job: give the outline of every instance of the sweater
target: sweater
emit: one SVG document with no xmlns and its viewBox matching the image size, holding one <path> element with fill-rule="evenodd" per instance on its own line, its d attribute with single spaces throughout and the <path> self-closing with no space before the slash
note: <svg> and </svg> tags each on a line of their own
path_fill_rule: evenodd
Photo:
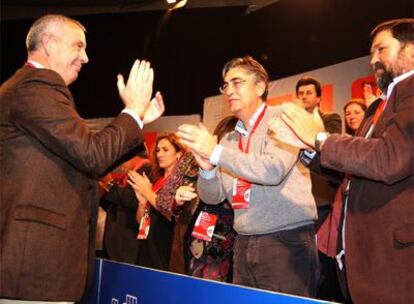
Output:
<svg viewBox="0 0 414 304">
<path fill-rule="evenodd" d="M 240 134 L 236 130 L 225 135 L 220 142 L 222 149 L 214 177 L 210 178 L 203 174 L 200 175 L 197 185 L 197 189 L 201 200 L 208 204 L 218 204 L 226 198 L 231 203 L 232 199 L 234 179 L 238 177 L 247 180 L 252 183 L 249 208 L 235 210 L 234 228 L 239 234 L 248 235 L 257 235 L 271 233 L 283 230 L 288 230 L 313 223 L 317 216 L 315 202 L 311 190 L 311 183 L 309 170 L 297 160 L 299 149 L 285 144 L 275 139 L 269 131 L 268 125 L 270 119 L 281 115 L 280 107 L 268 107 L 263 118 L 251 138 L 250 149 L 248 154 L 239 150 L 238 145 Z M 247 139 L 243 138 L 243 145 L 246 145 Z"/>
</svg>

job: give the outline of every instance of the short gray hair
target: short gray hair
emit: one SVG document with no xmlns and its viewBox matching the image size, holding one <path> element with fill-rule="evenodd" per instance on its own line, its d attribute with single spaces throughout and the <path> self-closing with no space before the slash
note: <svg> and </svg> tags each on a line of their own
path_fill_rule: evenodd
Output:
<svg viewBox="0 0 414 304">
<path fill-rule="evenodd" d="M 86 33 L 86 28 L 78 21 L 63 15 L 49 14 L 50 15 L 45 15 L 36 20 L 32 25 L 27 35 L 26 40 L 26 46 L 28 53 L 30 53 L 38 49 L 42 36 L 50 29 L 51 25 L 55 25 L 57 24 L 61 25 L 65 23 L 74 23 Z"/>
<path fill-rule="evenodd" d="M 227 73 L 230 70 L 237 67 L 240 67 L 246 70 L 250 73 L 254 75 L 256 81 L 263 81 L 265 85 L 265 89 L 261 97 L 263 101 L 266 101 L 268 95 L 268 91 L 269 77 L 267 72 L 261 64 L 250 56 L 244 56 L 246 57 L 235 58 L 226 63 L 222 70 L 222 76 L 223 81 Z"/>
</svg>

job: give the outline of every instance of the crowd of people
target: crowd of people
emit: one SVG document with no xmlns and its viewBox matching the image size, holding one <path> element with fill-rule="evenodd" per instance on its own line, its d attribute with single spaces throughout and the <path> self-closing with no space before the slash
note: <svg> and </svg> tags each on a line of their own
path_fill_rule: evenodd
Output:
<svg viewBox="0 0 414 304">
<path fill-rule="evenodd" d="M 297 80 L 295 100 L 273 107 L 267 105 L 269 77 L 267 72 L 258 61 L 249 56 L 232 59 L 223 66 L 220 91 L 233 114 L 219 123 L 212 134 L 203 125 L 182 124 L 175 133 L 159 134 L 151 151 L 147 151 L 143 137 L 142 126 L 159 118 L 164 111 L 164 101 L 159 91 L 153 99 L 153 70 L 147 61 L 135 61 L 127 80 L 118 74 L 117 86 L 125 108 L 110 124 L 98 132 L 92 132 L 76 111 L 68 85 L 75 81 L 83 65 L 87 63 L 85 28 L 76 20 L 60 15 L 46 15 L 35 21 L 26 37 L 28 60 L 0 89 L 1 117 L 0 129 L 1 233 L 1 269 L 0 296 L 3 303 L 22 301 L 78 302 L 92 281 L 95 247 L 95 233 L 99 204 L 106 214 L 103 247 L 98 255 L 114 260 L 214 280 L 296 295 L 346 303 L 413 303 L 414 296 L 414 19 L 398 19 L 381 23 L 372 32 L 371 61 L 381 97 L 364 88 L 365 99 L 351 99 L 344 106 L 344 134 L 340 114 L 321 112 L 321 82 L 308 75 Z M 119 177 L 111 170 L 122 164 L 124 170 Z"/>
</svg>

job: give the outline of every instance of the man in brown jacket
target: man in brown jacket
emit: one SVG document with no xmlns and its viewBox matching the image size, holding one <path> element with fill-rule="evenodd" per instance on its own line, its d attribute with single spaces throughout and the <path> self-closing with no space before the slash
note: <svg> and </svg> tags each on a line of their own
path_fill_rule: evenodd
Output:
<svg viewBox="0 0 414 304">
<path fill-rule="evenodd" d="M 118 89 L 125 106 L 123 112 L 99 133 L 92 133 L 76 111 L 72 96 L 67 86 L 76 79 L 83 64 L 87 63 L 85 29 L 78 21 L 59 15 L 46 15 L 34 22 L 27 36 L 28 61 L 0 88 L 0 154 L 1 216 L 0 221 L 1 267 L 0 298 L 45 301 L 78 301 L 84 292 L 93 269 L 94 258 L 94 236 L 98 203 L 94 177 L 101 175 L 116 161 L 143 141 L 142 125 L 156 119 L 164 112 L 162 96 L 158 92 L 151 102 L 153 73 L 148 62 L 135 61 L 126 84 L 122 76 L 118 75 Z"/>
<path fill-rule="evenodd" d="M 317 115 L 311 115 L 293 104 L 284 106 L 284 119 L 295 131 L 302 140 L 320 152 L 320 162 L 322 166 L 346 173 L 350 178 L 349 189 L 344 201 L 345 207 L 343 232 L 345 237 L 344 242 L 340 244 L 343 250 L 337 257 L 339 268 L 346 272 L 348 290 L 354 303 L 414 303 L 414 136 L 414 19 L 400 19 L 381 23 L 372 32 L 371 60 L 379 88 L 384 92 L 385 102 L 371 104 L 375 107 L 361 125 L 357 137 L 323 133 L 323 124 Z"/>
</svg>

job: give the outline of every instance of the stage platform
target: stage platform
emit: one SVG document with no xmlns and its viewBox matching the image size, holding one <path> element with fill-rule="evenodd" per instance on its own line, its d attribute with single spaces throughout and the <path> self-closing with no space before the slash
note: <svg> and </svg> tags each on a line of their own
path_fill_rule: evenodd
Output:
<svg viewBox="0 0 414 304">
<path fill-rule="evenodd" d="M 96 264 L 96 270 L 95 283 L 93 287 L 85 297 L 81 304 L 234 304 L 269 304 L 271 303 L 288 304 L 330 303 L 329 302 L 293 296 L 234 285 L 212 281 L 200 279 L 188 276 L 175 274 L 132 265 L 119 263 L 107 260 L 97 259 Z"/>
</svg>

